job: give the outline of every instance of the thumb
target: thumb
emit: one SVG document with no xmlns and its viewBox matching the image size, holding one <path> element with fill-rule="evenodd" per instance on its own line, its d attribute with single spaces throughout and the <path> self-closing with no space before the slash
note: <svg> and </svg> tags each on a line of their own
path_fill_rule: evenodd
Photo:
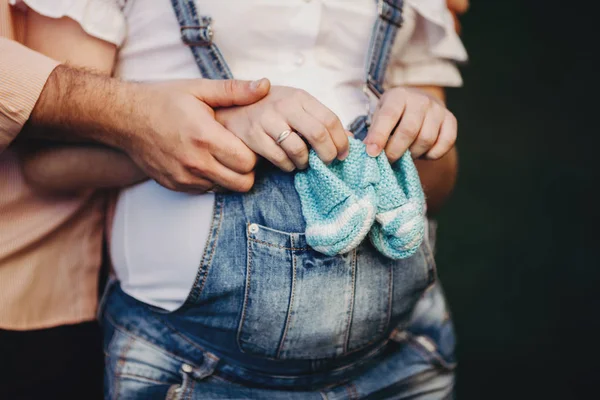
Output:
<svg viewBox="0 0 600 400">
<path fill-rule="evenodd" d="M 203 79 L 194 81 L 190 88 L 191 93 L 200 100 L 213 108 L 224 107 L 248 105 L 257 102 L 269 93 L 270 87 L 270 80 L 263 78 L 255 81 L 229 80 L 213 80 Z"/>
</svg>

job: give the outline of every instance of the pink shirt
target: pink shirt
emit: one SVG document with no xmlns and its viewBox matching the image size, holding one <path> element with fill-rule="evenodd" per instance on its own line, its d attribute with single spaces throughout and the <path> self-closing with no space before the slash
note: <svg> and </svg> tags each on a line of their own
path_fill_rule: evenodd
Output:
<svg viewBox="0 0 600 400">
<path fill-rule="evenodd" d="M 0 329 L 29 330 L 93 320 L 97 303 L 97 278 L 100 264 L 105 200 L 103 195 L 89 193 L 73 196 L 59 196 L 36 193 L 24 181 L 13 141 L 29 117 L 48 77 L 58 63 L 7 39 L 22 39 L 25 27 L 23 16 L 15 11 L 12 16 L 7 0 L 0 0 Z"/>
</svg>

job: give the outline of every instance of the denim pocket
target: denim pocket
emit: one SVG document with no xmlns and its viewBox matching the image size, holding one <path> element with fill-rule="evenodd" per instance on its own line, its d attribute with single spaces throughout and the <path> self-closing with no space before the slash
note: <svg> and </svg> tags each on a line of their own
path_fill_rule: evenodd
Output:
<svg viewBox="0 0 600 400">
<path fill-rule="evenodd" d="M 428 267 L 422 265 L 423 253 L 419 253 L 418 266 L 404 260 L 400 262 L 383 257 L 366 241 L 354 251 L 343 255 L 329 256 L 314 251 L 306 243 L 304 234 L 279 231 L 252 222 L 246 226 L 247 241 L 247 260 L 245 294 L 237 338 L 241 350 L 256 355 L 278 359 L 321 359 L 337 357 L 363 348 L 384 338 L 396 310 L 408 319 L 408 312 L 427 285 L 428 277 Z M 406 304 L 394 310 L 396 300 Z"/>
<path fill-rule="evenodd" d="M 172 385 L 181 383 L 181 377 L 178 372 L 178 368 L 181 362 L 158 348 L 130 334 L 124 332 L 111 325 L 104 328 L 112 330 L 111 338 L 106 347 L 105 384 L 105 398 L 110 399 L 124 398 L 133 399 L 164 398 L 168 390 Z"/>
</svg>

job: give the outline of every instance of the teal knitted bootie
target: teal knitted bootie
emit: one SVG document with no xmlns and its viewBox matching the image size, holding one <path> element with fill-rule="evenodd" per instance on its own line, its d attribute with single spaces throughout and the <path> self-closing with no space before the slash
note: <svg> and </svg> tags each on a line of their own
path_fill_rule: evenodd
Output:
<svg viewBox="0 0 600 400">
<path fill-rule="evenodd" d="M 349 138 L 350 148 L 348 157 L 343 161 L 336 160 L 329 165 L 324 164 L 312 149 L 309 153 L 309 168 L 296 174 L 295 186 L 301 200 L 303 214 L 306 221 L 306 241 L 314 250 L 329 255 L 344 254 L 357 247 L 369 233 L 375 218 L 377 201 L 375 185 L 380 179 L 376 160 L 367 155 L 365 145 L 357 139 Z"/>
<path fill-rule="evenodd" d="M 396 163 L 390 165 L 384 153 L 377 157 L 377 161 L 381 179 L 375 186 L 378 200 L 376 220 L 369 235 L 372 243 L 379 251 L 388 257 L 394 259 L 406 258 L 415 253 L 420 246 L 424 236 L 425 220 L 425 199 L 417 170 L 408 150 Z"/>
</svg>

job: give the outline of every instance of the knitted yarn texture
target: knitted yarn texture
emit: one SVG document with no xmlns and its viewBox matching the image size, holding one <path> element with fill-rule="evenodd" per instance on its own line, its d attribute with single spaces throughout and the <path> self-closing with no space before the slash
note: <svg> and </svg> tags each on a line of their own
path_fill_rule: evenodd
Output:
<svg viewBox="0 0 600 400">
<path fill-rule="evenodd" d="M 312 149 L 309 155 L 309 166 L 306 170 L 298 172 L 295 177 L 295 186 L 301 201 L 303 215 L 306 221 L 306 241 L 314 250 L 328 255 L 343 254 L 355 249 L 368 235 L 373 245 L 384 255 L 393 259 L 407 258 L 416 252 L 423 240 L 425 223 L 425 198 L 416 168 L 408 151 L 391 166 L 383 152 L 377 157 L 371 157 L 367 154 L 365 145 L 359 139 L 349 138 L 350 149 L 348 157 L 343 161 L 336 160 L 329 165 L 324 163 Z"/>
</svg>

